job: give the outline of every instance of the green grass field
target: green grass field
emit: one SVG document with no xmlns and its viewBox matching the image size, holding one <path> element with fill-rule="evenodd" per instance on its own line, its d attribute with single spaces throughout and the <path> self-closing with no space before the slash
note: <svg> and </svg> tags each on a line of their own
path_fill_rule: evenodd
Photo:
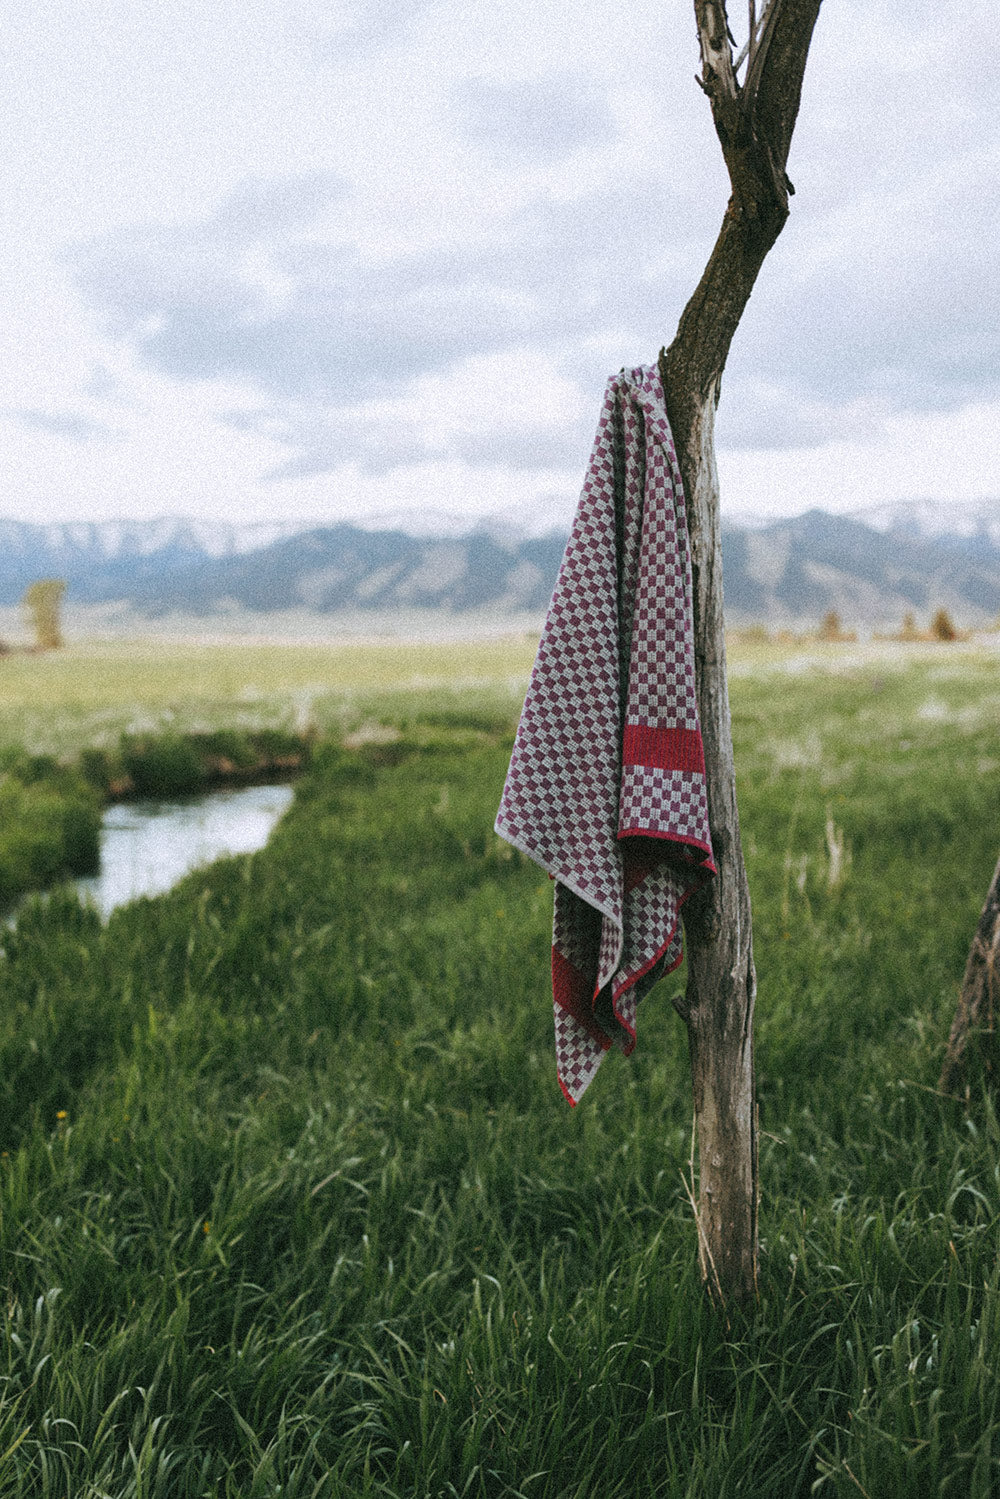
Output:
<svg viewBox="0 0 1000 1499">
<path fill-rule="evenodd" d="M 0 1236 L 6 1301 L 0 1367 L 0 1497 L 246 1496 L 549 1499 L 990 1496 L 1000 1491 L 1000 1125 L 978 1090 L 968 1113 L 934 1088 L 971 934 L 1000 848 L 1000 666 L 971 649 L 734 653 L 732 693 L 744 836 L 755 910 L 762 1130 L 760 1306 L 726 1315 L 700 1292 L 685 1185 L 692 1122 L 684 1034 L 665 985 L 645 1002 L 635 1057 L 610 1057 L 578 1110 L 570 1111 L 555 1084 L 548 979 L 550 883 L 491 833 L 531 645 L 427 657 L 416 648 L 342 658 L 275 649 L 251 672 L 246 658 L 192 656 L 88 676 L 79 659 L 24 658 L 2 689 L 0 741 L 71 754 L 146 717 L 186 728 L 291 724 L 299 692 L 326 738 L 266 850 L 194 873 L 171 894 L 98 917 L 62 895 L 28 904 L 0 960 Z"/>
<path fill-rule="evenodd" d="M 16 654 L 0 659 L 0 744 L 28 745 L 34 753 L 73 754 L 82 744 L 110 748 L 123 733 L 206 731 L 222 728 L 317 728 L 339 731 L 378 710 L 387 694 L 419 703 L 430 695 L 435 701 L 471 691 L 494 698 L 507 710 L 517 711 L 538 640 L 525 637 L 451 645 L 394 641 L 370 645 L 354 643 L 314 645 L 255 644 L 191 645 L 144 640 L 77 644 L 45 655 Z"/>
</svg>

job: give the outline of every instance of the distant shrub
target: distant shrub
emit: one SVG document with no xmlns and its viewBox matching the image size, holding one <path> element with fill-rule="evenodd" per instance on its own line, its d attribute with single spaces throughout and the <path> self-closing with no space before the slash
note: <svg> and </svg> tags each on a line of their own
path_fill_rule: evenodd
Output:
<svg viewBox="0 0 1000 1499">
<path fill-rule="evenodd" d="M 935 613 L 931 621 L 930 630 L 931 637 L 936 641 L 947 642 L 954 641 L 960 638 L 960 633 L 954 624 L 948 611 L 944 608 L 939 608 Z"/>
<path fill-rule="evenodd" d="M 845 631 L 839 613 L 832 609 L 824 615 L 817 632 L 817 639 L 826 642 L 851 642 L 857 639 L 856 633 Z"/>
<path fill-rule="evenodd" d="M 206 779 L 204 764 L 191 739 L 174 736 L 126 736 L 121 740 L 121 757 L 123 768 L 137 795 L 158 798 L 166 798 L 196 793 L 203 789 Z"/>
<path fill-rule="evenodd" d="M 738 631 L 734 632 L 735 638 L 742 643 L 752 645 L 763 645 L 771 642 L 771 634 L 766 625 L 759 623 L 754 623 Z"/>
</svg>

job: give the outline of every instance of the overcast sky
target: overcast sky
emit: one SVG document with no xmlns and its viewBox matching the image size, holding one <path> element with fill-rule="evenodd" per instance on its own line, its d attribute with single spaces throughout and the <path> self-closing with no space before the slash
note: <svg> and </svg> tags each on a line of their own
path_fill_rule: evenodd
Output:
<svg viewBox="0 0 1000 1499">
<path fill-rule="evenodd" d="M 53 0 L 9 9 L 4 30 L 0 399 L 1 515 L 37 520 L 178 514 L 238 521 L 335 519 L 422 512 L 504 515 L 539 527 L 573 513 L 608 373 L 656 358 L 702 270 L 725 206 L 727 184 L 706 101 L 695 83 L 698 55 L 691 0 L 492 0 L 155 0 Z M 1000 86 L 982 43 L 996 32 L 993 0 L 825 0 L 813 43 L 789 171 L 796 188 L 791 219 L 765 266 L 738 333 L 725 377 L 717 431 L 724 511 L 764 516 L 809 508 L 859 510 L 896 499 L 934 497 L 943 506 L 996 495 L 1000 421 Z"/>
</svg>

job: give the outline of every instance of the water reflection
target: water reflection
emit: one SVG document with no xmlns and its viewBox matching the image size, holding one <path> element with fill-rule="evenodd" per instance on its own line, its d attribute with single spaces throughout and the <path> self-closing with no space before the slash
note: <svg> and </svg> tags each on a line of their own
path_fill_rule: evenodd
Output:
<svg viewBox="0 0 1000 1499">
<path fill-rule="evenodd" d="M 101 873 L 74 881 L 72 886 L 96 906 L 104 919 L 119 905 L 138 897 L 163 894 L 189 872 L 222 856 L 255 851 L 265 844 L 272 829 L 293 798 L 292 787 L 285 785 L 266 785 L 215 792 L 188 802 L 143 801 L 109 806 L 104 816 L 101 837 Z"/>
</svg>

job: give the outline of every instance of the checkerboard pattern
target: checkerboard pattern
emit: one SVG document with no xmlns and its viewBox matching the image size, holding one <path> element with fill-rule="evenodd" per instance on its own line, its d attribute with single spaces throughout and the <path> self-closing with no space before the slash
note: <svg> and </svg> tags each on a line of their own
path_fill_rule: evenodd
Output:
<svg viewBox="0 0 1000 1499">
<path fill-rule="evenodd" d="M 542 866 L 554 879 L 553 988 L 558 1078 L 570 1103 L 578 1102 L 611 1044 L 633 1050 L 637 1004 L 656 980 L 681 960 L 679 913 L 684 901 L 713 871 L 702 744 L 696 706 L 689 549 L 682 487 L 656 365 L 623 371 L 608 382 L 592 455 L 524 704 L 496 825 L 496 832 Z"/>
</svg>

